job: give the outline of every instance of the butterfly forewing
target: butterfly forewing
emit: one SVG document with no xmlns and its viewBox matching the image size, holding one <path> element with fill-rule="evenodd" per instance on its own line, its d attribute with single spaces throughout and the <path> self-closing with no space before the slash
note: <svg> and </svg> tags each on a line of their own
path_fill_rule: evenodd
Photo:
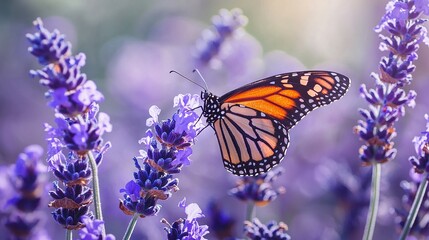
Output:
<svg viewBox="0 0 429 240">
<path fill-rule="evenodd" d="M 311 111 L 317 108 L 328 104 L 342 97 L 347 91 L 351 81 L 345 76 L 334 72 L 320 71 L 305 71 L 301 72 L 297 72 L 281 74 L 266 78 L 249 84 L 228 93 L 219 98 L 221 103 L 234 103 L 243 105 L 263 112 L 278 120 L 289 129 Z"/>
<path fill-rule="evenodd" d="M 266 172 L 281 161 L 289 144 L 288 130 L 311 111 L 318 107 L 328 104 L 342 97 L 348 89 L 351 81 L 346 77 L 337 73 L 325 71 L 304 71 L 276 75 L 246 85 L 230 92 L 218 98 L 210 93 L 206 93 L 203 113 L 209 123 L 214 129 L 218 139 L 225 168 L 236 175 L 245 176 L 251 176 Z"/>
</svg>

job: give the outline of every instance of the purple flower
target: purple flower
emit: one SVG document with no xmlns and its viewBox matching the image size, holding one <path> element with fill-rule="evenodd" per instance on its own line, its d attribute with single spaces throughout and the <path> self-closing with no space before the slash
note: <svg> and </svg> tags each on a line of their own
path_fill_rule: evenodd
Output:
<svg viewBox="0 0 429 240">
<path fill-rule="evenodd" d="M 82 206 L 84 207 L 76 208 L 58 208 L 53 212 L 52 213 L 53 219 L 65 228 L 71 230 L 75 230 L 80 229 L 84 227 L 84 225 L 81 220 L 81 218 L 89 213 L 89 206 Z"/>
<path fill-rule="evenodd" d="M 157 198 L 165 200 L 169 197 L 171 191 L 177 190 L 178 180 L 177 178 L 173 178 L 171 174 L 168 174 L 162 171 L 159 171 L 151 166 L 150 164 L 143 164 L 142 168 L 139 163 L 137 158 L 134 158 L 135 165 L 138 170 L 137 172 L 134 172 L 134 177 L 137 184 L 149 195 L 153 194 L 157 195 Z"/>
<path fill-rule="evenodd" d="M 102 136 L 105 132 L 109 132 L 113 129 L 109 121 L 109 116 L 104 113 L 98 113 L 98 119 L 94 118 L 85 120 L 66 118 L 63 115 L 57 114 L 55 121 L 57 123 L 58 129 L 54 129 L 48 125 L 46 129 L 48 132 L 48 141 L 56 143 L 61 140 L 64 146 L 80 155 L 85 155 L 89 151 L 97 149 L 102 145 Z M 53 155 L 56 154 L 54 150 Z"/>
<path fill-rule="evenodd" d="M 249 238 L 253 240 L 261 240 L 265 239 L 280 240 L 290 240 L 291 238 L 287 233 L 288 228 L 286 224 L 282 222 L 276 223 L 278 222 L 272 221 L 265 225 L 260 222 L 258 218 L 254 218 L 252 222 L 249 221 L 245 221 L 244 230 L 245 235 Z"/>
<path fill-rule="evenodd" d="M 146 135 L 138 142 L 144 145 L 146 149 L 140 150 L 140 156 L 136 158 L 145 161 L 153 167 L 168 173 L 179 173 L 182 167 L 190 164 L 189 157 L 192 153 L 191 145 L 198 132 L 202 129 L 202 124 L 199 120 L 199 116 L 194 110 L 199 107 L 199 99 L 198 95 L 185 94 L 185 95 L 180 94 L 174 98 L 174 107 L 177 107 L 178 109 L 171 119 L 164 120 L 159 123 L 158 117 L 161 111 L 157 106 L 153 106 L 148 110 L 151 117 L 146 120 L 147 126 L 155 127 L 153 132 L 150 128 L 146 133 Z"/>
<path fill-rule="evenodd" d="M 421 177 L 423 176 L 413 170 L 410 170 L 410 181 L 401 181 L 400 186 L 404 193 L 402 197 L 402 206 L 394 209 L 396 217 L 395 216 L 395 221 L 400 229 L 404 227 L 406 220 L 417 193 L 419 186 L 423 181 L 427 181 Z M 426 192 L 424 196 L 418 213 L 409 234 L 409 238 L 413 237 L 417 239 L 426 239 L 429 235 L 429 221 L 426 220 L 429 218 L 429 193 Z"/>
<path fill-rule="evenodd" d="M 365 168 L 352 169 L 349 164 L 332 161 L 324 161 L 317 171 L 318 175 L 317 179 L 320 179 L 323 187 L 325 188 L 320 199 L 329 198 L 329 199 L 335 207 L 334 211 L 343 213 L 342 214 L 341 224 L 339 229 L 340 239 L 352 239 L 360 230 L 363 219 L 361 217 L 363 212 L 365 212 L 370 201 L 368 191 L 371 186 L 371 172 L 365 171 Z"/>
<path fill-rule="evenodd" d="M 56 209 L 52 213 L 54 220 L 67 229 L 72 230 L 80 229 L 84 227 L 84 225 L 81 219 L 84 216 L 89 214 L 89 205 L 92 201 L 92 190 L 83 183 L 78 182 L 73 185 L 64 185 L 62 189 L 57 182 L 54 182 L 54 189 L 48 193 L 54 200 L 50 202 L 48 206 Z"/>
<path fill-rule="evenodd" d="M 81 184 L 88 184 L 92 177 L 90 168 L 89 168 L 87 160 L 78 158 L 72 154 L 69 154 L 67 161 L 61 161 L 61 163 L 54 166 L 52 170 L 55 176 L 61 181 L 68 185 Z"/>
<path fill-rule="evenodd" d="M 44 67 L 39 70 L 34 70 L 30 71 L 31 75 L 40 79 L 40 83 L 49 88 L 46 95 L 52 99 L 48 105 L 60 113 L 69 116 L 75 116 L 83 114 L 88 110 L 93 103 L 97 103 L 103 101 L 104 97 L 96 88 L 95 83 L 87 79 L 85 74 L 81 73 L 80 69 L 85 65 L 85 55 L 81 53 L 75 56 L 71 56 L 71 44 L 65 41 L 63 36 L 58 31 L 50 32 L 44 28 L 41 20 L 39 17 L 34 23 L 38 31 L 33 34 L 27 34 L 28 39 L 32 45 L 28 50 L 37 57 L 39 61 Z"/>
<path fill-rule="evenodd" d="M 4 223 L 5 226 L 8 230 L 15 238 L 13 239 L 22 239 L 24 238 L 29 239 L 35 237 L 37 233 L 34 231 L 40 223 L 40 219 L 32 217 L 33 216 L 26 217 L 18 215 L 10 215 L 6 220 Z M 33 238 L 36 239 L 38 238 Z"/>
<path fill-rule="evenodd" d="M 40 206 L 43 192 L 45 185 L 45 167 L 41 162 L 41 158 L 43 154 L 43 149 L 37 145 L 31 145 L 26 147 L 23 153 L 19 154 L 15 164 L 11 168 L 9 177 L 11 186 L 15 189 L 15 195 L 6 202 L 6 210 L 8 210 L 6 216 L 5 225 L 11 234 L 17 238 L 35 238 L 39 236 L 36 230 L 40 224 L 42 218 L 41 213 L 37 211 Z"/>
<path fill-rule="evenodd" d="M 64 35 L 60 34 L 57 30 L 50 32 L 43 27 L 43 23 L 41 19 L 37 18 L 33 23 L 39 31 L 34 34 L 27 34 L 26 36 L 32 45 L 28 50 L 31 53 L 38 58 L 40 64 L 45 65 L 54 62 L 58 61 L 63 55 L 70 55 L 71 47 L 71 43 L 64 41 Z"/>
<path fill-rule="evenodd" d="M 48 88 L 45 95 L 50 99 L 49 106 L 55 109 L 55 116 L 56 128 L 45 123 L 46 138 L 48 145 L 48 160 L 50 168 L 61 183 L 55 182 L 53 191 L 48 192 L 53 199 L 48 205 L 56 209 L 52 212 L 53 219 L 69 230 L 81 229 L 86 226 L 82 219 L 90 214 L 89 205 L 94 201 L 96 217 L 101 218 L 101 211 L 99 207 L 99 191 L 94 192 L 94 200 L 92 189 L 87 186 L 93 180 L 94 189 L 98 190 L 98 176 L 93 176 L 88 164 L 93 164 L 92 169 L 96 168 L 101 161 L 106 150 L 112 145 L 108 142 L 103 145 L 102 135 L 106 132 L 110 132 L 112 128 L 108 114 L 100 113 L 98 103 L 104 100 L 103 95 L 98 91 L 95 83 L 87 78 L 86 74 L 81 72 L 81 68 L 85 66 L 86 56 L 82 53 L 72 56 L 71 45 L 57 30 L 51 32 L 44 28 L 40 18 L 33 22 L 37 30 L 35 34 L 26 34 L 31 44 L 29 50 L 39 61 L 42 65 L 41 69 L 29 71 L 32 76 L 40 79 L 40 84 Z M 105 229 L 100 229 L 103 236 Z M 67 147 L 67 153 L 62 151 Z"/>
<path fill-rule="evenodd" d="M 417 155 L 416 157 L 413 156 L 409 158 L 409 160 L 413 166 L 415 172 L 420 174 L 425 173 L 423 172 L 429 173 L 429 115 L 425 113 L 425 118 L 427 122 L 426 125 L 426 130 L 422 132 L 423 133 L 419 136 L 414 137 L 413 141 L 414 145 Z M 429 176 L 428 179 L 429 181 Z"/>
<path fill-rule="evenodd" d="M 233 229 L 235 225 L 235 220 L 231 215 L 231 214 L 226 211 L 222 208 L 218 202 L 212 201 L 209 204 L 207 212 L 210 222 L 209 226 L 210 226 L 211 231 L 215 234 L 218 239 L 228 239 L 232 237 L 233 235 Z"/>
<path fill-rule="evenodd" d="M 190 148 L 185 148 L 187 149 L 178 150 L 176 155 L 176 159 L 173 162 L 173 164 L 181 165 L 186 166 L 190 165 L 190 161 L 189 157 L 192 153 L 192 149 Z"/>
<path fill-rule="evenodd" d="M 260 206 L 264 206 L 278 197 L 278 195 L 283 194 L 285 191 L 283 187 L 276 189 L 272 186 L 273 181 L 284 172 L 283 168 L 279 167 L 275 168 L 268 172 L 254 177 L 243 177 L 238 181 L 237 186 L 229 191 L 229 194 L 243 201 L 253 201 L 256 205 Z"/>
<path fill-rule="evenodd" d="M 79 230 L 79 236 L 81 240 L 115 240 L 115 237 L 111 234 L 106 235 L 108 236 L 103 236 L 102 230 L 104 227 L 104 222 L 100 220 L 94 220 L 87 216 L 85 216 L 81 219 L 85 227 Z"/>
<path fill-rule="evenodd" d="M 128 215 L 132 215 L 136 213 L 140 215 L 141 217 L 150 216 L 156 215 L 159 211 L 162 205 L 157 204 L 157 200 L 155 196 L 145 195 L 141 192 L 142 188 L 135 181 L 131 180 L 125 186 L 125 188 L 121 189 L 120 192 L 123 193 L 123 199 L 120 203 L 120 208 L 124 213 Z"/>
<path fill-rule="evenodd" d="M 196 44 L 196 52 L 195 57 L 199 65 L 204 66 L 209 65 L 216 68 L 220 66 L 220 62 L 219 57 L 222 52 L 222 48 L 226 41 L 240 30 L 247 24 L 248 20 L 242 13 L 241 9 L 233 9 L 229 11 L 225 9 L 221 9 L 218 14 L 212 18 L 213 29 L 206 29 L 202 34 L 201 38 Z"/>
<path fill-rule="evenodd" d="M 59 207 L 71 209 L 76 209 L 90 204 L 92 200 L 92 193 L 91 189 L 85 186 L 76 184 L 77 185 L 64 186 L 64 190 L 59 186 L 57 182 L 54 182 L 54 190 L 49 192 L 50 196 L 55 200 L 48 204 L 51 207 L 59 208 Z"/>
<path fill-rule="evenodd" d="M 184 164 L 181 161 L 181 159 L 178 159 L 177 156 L 180 152 L 184 152 L 186 150 L 181 150 L 177 151 L 170 148 L 157 149 L 159 148 L 157 146 L 153 147 L 151 146 L 148 150 L 146 155 L 148 163 L 161 170 L 165 172 L 170 174 L 179 173 L 181 169 L 181 168 Z M 187 148 L 185 149 L 189 149 L 191 148 Z"/>
<path fill-rule="evenodd" d="M 416 95 L 415 91 L 411 90 L 407 93 L 402 87 L 410 84 L 415 67 L 413 63 L 418 57 L 417 52 L 420 42 L 428 42 L 427 31 L 422 24 L 426 21 L 418 17 L 424 9 L 423 4 L 427 9 L 427 0 L 426 5 L 420 1 L 418 6 L 414 6 L 415 1 L 409 0 L 403 1 L 390 1 L 386 7 L 386 13 L 383 17 L 379 25 L 374 30 L 380 33 L 380 50 L 388 52 L 387 56 L 382 57 L 380 61 L 379 73 L 372 73 L 372 77 L 376 80 L 376 88 L 368 90 L 364 84 L 360 87 L 361 96 L 370 104 L 369 109 L 358 109 L 364 119 L 359 121 L 358 126 L 355 127 L 355 131 L 365 143 L 359 150 L 359 155 L 364 165 L 370 165 L 374 163 L 382 163 L 387 162 L 395 158 L 397 150 L 395 149 L 393 140 L 396 136 L 394 124 L 400 117 L 404 116 L 406 106 L 414 107 Z"/>
<path fill-rule="evenodd" d="M 197 134 L 203 127 L 202 121 L 198 121 L 201 116 L 193 110 L 200 108 L 200 97 L 194 93 L 194 95 L 188 94 L 180 94 L 174 98 L 174 103 L 173 107 L 177 107 L 178 109 L 177 113 L 173 116 L 173 120 L 176 122 L 175 127 L 175 132 L 181 133 L 186 132 L 187 137 L 191 139 L 195 138 Z"/>
<path fill-rule="evenodd" d="M 200 125 L 198 116 L 193 110 L 200 105 L 197 97 L 189 95 L 181 95 L 175 98 L 174 106 L 179 108 L 171 119 L 159 121 L 159 115 L 162 111 L 157 106 L 153 106 L 148 110 L 151 117 L 147 119 L 146 125 L 154 128 L 146 131 L 146 135 L 138 142 L 145 147 L 140 151 L 140 156 L 133 158 L 135 167 L 138 169 L 134 174 L 134 179 L 128 182 L 124 188 L 119 191 L 123 194 L 123 199 L 120 200 L 120 208 L 125 214 L 130 215 L 138 214 L 142 217 L 147 216 L 151 216 L 157 214 L 161 207 L 157 200 L 167 200 L 178 188 L 179 180 L 172 175 L 179 173 L 182 167 L 190 164 L 189 156 L 191 155 L 192 151 L 190 147 L 192 144 Z M 182 235 L 176 231 L 174 240 L 178 238 Z M 177 223 L 173 226 L 177 227 L 181 224 Z"/>
<path fill-rule="evenodd" d="M 164 228 L 167 233 L 167 239 L 172 240 L 180 239 L 183 240 L 203 240 L 207 239 L 204 236 L 209 233 L 207 225 L 200 225 L 197 219 L 204 217 L 201 208 L 196 203 L 192 203 L 186 206 L 186 199 L 184 199 L 179 203 L 179 207 L 184 209 L 187 216 L 186 219 L 180 219 L 176 221 L 171 226 L 166 220 L 162 220 L 163 223 L 167 224 L 167 227 Z"/>
</svg>

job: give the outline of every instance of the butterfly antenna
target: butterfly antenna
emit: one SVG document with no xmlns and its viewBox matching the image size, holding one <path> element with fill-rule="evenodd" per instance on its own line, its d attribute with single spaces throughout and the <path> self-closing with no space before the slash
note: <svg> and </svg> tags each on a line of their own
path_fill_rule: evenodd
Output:
<svg viewBox="0 0 429 240">
<path fill-rule="evenodd" d="M 196 72 L 200 77 L 204 83 L 205 85 L 205 90 L 208 91 L 208 87 L 207 83 L 202 75 L 198 69 L 194 69 L 193 72 L 195 73 Z"/>
<path fill-rule="evenodd" d="M 187 77 L 178 72 L 174 70 L 172 70 L 168 73 L 174 73 L 191 82 L 205 90 L 207 89 L 205 88 L 201 85 Z"/>
</svg>

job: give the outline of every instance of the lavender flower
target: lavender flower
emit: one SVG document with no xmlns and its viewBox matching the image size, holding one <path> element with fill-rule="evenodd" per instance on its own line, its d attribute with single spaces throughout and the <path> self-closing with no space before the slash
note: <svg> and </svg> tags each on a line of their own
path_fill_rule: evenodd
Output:
<svg viewBox="0 0 429 240">
<path fill-rule="evenodd" d="M 44 235 L 44 231 L 38 230 L 42 217 L 41 213 L 37 211 L 41 203 L 42 196 L 45 185 L 45 167 L 41 162 L 41 158 L 43 154 L 43 149 L 37 145 L 29 145 L 19 156 L 14 166 L 12 166 L 10 174 L 10 181 L 15 190 L 15 196 L 7 201 L 6 206 L 10 211 L 9 212 L 5 222 L 5 226 L 16 239 L 26 238 L 27 239 L 41 237 Z"/>
<path fill-rule="evenodd" d="M 404 191 L 404 195 L 402 198 L 402 208 L 395 209 L 396 217 L 396 221 L 398 224 L 402 233 L 401 236 L 413 236 L 418 239 L 428 238 L 429 234 L 429 223 L 427 220 L 429 216 L 429 195 L 427 192 L 427 185 L 429 169 L 428 158 L 429 160 L 429 150 L 428 152 L 429 141 L 428 137 L 429 131 L 429 115 L 425 114 L 426 124 L 426 129 L 420 136 L 416 136 L 413 141 L 417 155 L 417 157 L 412 156 L 408 159 L 414 168 L 410 171 L 411 181 L 402 181 L 400 186 Z"/>
<path fill-rule="evenodd" d="M 393 140 L 396 135 L 394 124 L 399 118 L 405 114 L 405 106 L 415 106 L 415 101 L 416 93 L 411 90 L 407 94 L 403 87 L 410 84 L 412 80 L 412 74 L 415 69 L 413 62 L 418 58 L 417 51 L 421 42 L 428 43 L 427 31 L 423 24 L 426 20 L 419 18 L 422 12 L 426 12 L 428 7 L 419 0 L 416 6 L 414 0 L 407 0 L 403 1 L 390 1 L 386 7 L 386 13 L 379 24 L 374 30 L 380 33 L 384 31 L 389 35 L 380 34 L 381 41 L 380 48 L 381 51 L 388 51 L 388 56 L 381 57 L 380 66 L 380 72 L 371 74 L 376 82 L 376 88 L 368 90 L 364 84 L 360 87 L 361 95 L 370 105 L 369 109 L 360 109 L 359 111 L 364 119 L 359 121 L 359 124 L 355 128 L 356 133 L 366 142 L 359 150 L 360 157 L 364 165 L 370 165 L 374 163 L 383 163 L 393 159 L 396 155 L 397 150 L 393 146 Z"/>
<path fill-rule="evenodd" d="M 349 239 L 358 234 L 361 226 L 362 213 L 366 210 L 370 201 L 367 193 L 371 185 L 371 173 L 361 168 L 356 171 L 348 166 L 348 164 L 331 161 L 324 161 L 317 172 L 320 174 L 319 180 L 320 179 L 326 189 L 324 192 L 328 196 L 321 196 L 322 199 L 327 197 L 329 202 L 332 202 L 338 212 L 343 213 L 339 220 L 341 228 L 339 231 L 340 239 Z"/>
<path fill-rule="evenodd" d="M 414 61 L 418 58 L 417 51 L 421 42 L 428 43 L 427 30 L 422 24 L 427 20 L 420 18 L 421 13 L 426 11 L 428 4 L 427 0 L 423 3 L 419 1 L 416 7 L 414 0 L 392 0 L 387 4 L 385 13 L 375 31 L 379 33 L 381 41 L 379 49 L 389 53 L 380 59 L 379 73 L 371 73 L 376 82 L 376 88 L 368 90 L 364 84 L 360 87 L 361 96 L 370 104 L 369 109 L 358 109 L 364 120 L 360 120 L 355 128 L 356 132 L 365 143 L 359 150 L 359 154 L 364 166 L 373 165 L 372 194 L 363 238 L 372 239 L 375 226 L 380 188 L 380 178 L 381 164 L 389 161 L 395 158 L 397 150 L 395 149 L 393 140 L 396 136 L 396 131 L 393 124 L 405 115 L 405 106 L 414 107 L 416 94 L 412 89 L 408 93 L 403 88 L 412 82 L 412 74 L 415 69 Z M 411 221 L 406 221 L 407 229 Z M 400 239 L 403 239 L 406 229 Z"/>
<path fill-rule="evenodd" d="M 278 240 L 290 240 L 291 238 L 287 233 L 288 228 L 286 224 L 282 222 L 276 223 L 278 222 L 272 221 L 265 225 L 260 222 L 258 218 L 254 218 L 252 222 L 248 221 L 245 222 L 244 229 L 245 235 L 249 238 L 253 240 L 261 240 L 265 239 Z"/>
<path fill-rule="evenodd" d="M 168 225 L 164 228 L 167 233 L 167 240 L 174 240 L 178 239 L 183 240 L 203 240 L 207 239 L 204 236 L 209 233 L 207 225 L 200 225 L 197 219 L 204 217 L 200 208 L 196 203 L 192 203 L 186 206 L 186 199 L 184 199 L 179 203 L 179 207 L 184 209 L 187 216 L 186 219 L 180 219 L 176 221 L 171 225 L 163 218 L 162 222 Z"/>
<path fill-rule="evenodd" d="M 420 184 L 422 184 L 422 181 L 426 181 L 426 179 L 423 179 L 421 174 L 418 173 L 411 169 L 410 174 L 411 180 L 407 181 L 402 181 L 400 185 L 404 192 L 402 199 L 402 206 L 399 208 L 395 208 L 395 213 L 396 215 L 395 220 L 398 226 L 399 230 L 402 230 L 405 224 L 406 220 L 416 196 Z M 410 230 L 409 234 L 410 240 L 412 235 L 414 237 L 417 239 L 426 239 L 429 235 L 429 221 L 427 221 L 429 214 L 429 193 L 426 192 L 423 198 L 422 203 L 414 223 Z"/>
<path fill-rule="evenodd" d="M 272 184 L 275 179 L 283 173 L 283 168 L 279 167 L 266 173 L 253 177 L 243 177 L 237 182 L 237 186 L 229 191 L 229 194 L 234 196 L 240 200 L 245 201 L 253 201 L 256 205 L 260 206 L 264 206 L 278 197 L 278 195 L 283 194 L 285 191 L 283 187 L 276 189 L 273 188 Z"/>
<path fill-rule="evenodd" d="M 172 175 L 179 173 L 182 167 L 190 164 L 189 156 L 192 152 L 190 147 L 197 132 L 201 128 L 201 124 L 196 122 L 199 119 L 193 109 L 198 106 L 198 95 L 180 95 L 175 98 L 174 106 L 179 108 L 171 119 L 159 122 L 158 117 L 161 111 L 158 107 L 152 106 L 149 110 L 150 118 L 145 122 L 149 126 L 153 126 L 154 130 L 148 130 L 145 137 L 138 141 L 144 145 L 145 149 L 140 151 L 141 156 L 133 158 L 134 164 L 137 170 L 134 174 L 134 179 L 128 182 L 124 188 L 120 190 L 124 197 L 120 203 L 120 208 L 125 214 L 130 215 L 137 214 L 142 217 L 156 215 L 162 206 L 157 203 L 158 200 L 167 200 L 178 188 L 179 180 Z"/>
<path fill-rule="evenodd" d="M 65 118 L 61 115 L 57 115 L 56 120 L 55 120 L 58 126 L 58 132 L 66 147 L 71 150 L 74 151 L 80 155 L 85 155 L 88 151 L 92 150 L 97 149 L 101 146 L 102 140 L 102 136 L 105 132 L 109 132 L 113 129 L 109 121 L 110 119 L 108 115 L 104 113 L 98 113 L 98 119 L 93 118 L 89 118 L 86 120 Z"/>
<path fill-rule="evenodd" d="M 103 145 L 102 135 L 106 132 L 110 132 L 112 128 L 109 122 L 109 116 L 104 113 L 99 113 L 98 103 L 104 99 L 103 95 L 97 90 L 94 82 L 87 79 L 86 75 L 80 71 L 85 64 L 85 56 L 82 52 L 73 57 L 71 50 L 71 45 L 58 30 L 51 32 L 44 28 L 40 17 L 33 22 L 38 32 L 26 35 L 31 44 L 29 52 L 36 56 L 43 69 L 29 71 L 32 76 L 40 79 L 40 84 L 49 87 L 45 95 L 50 99 L 49 106 L 55 109 L 57 128 L 45 124 L 45 129 L 47 133 L 48 151 L 48 160 L 50 168 L 62 183 L 54 182 L 54 188 L 49 195 L 54 199 L 48 206 L 56 208 L 52 213 L 54 219 L 68 230 L 80 229 L 86 225 L 82 221 L 83 217 L 90 214 L 89 206 L 94 200 L 95 214 L 98 219 L 102 219 L 98 188 L 97 166 L 101 161 L 104 153 L 111 146 L 110 142 Z M 92 181 L 95 193 L 87 186 Z M 67 148 L 67 154 L 62 153 Z M 97 154 L 94 158 L 93 153 Z"/>
<path fill-rule="evenodd" d="M 81 240 L 115 240 L 115 237 L 111 234 L 109 234 L 105 236 L 103 236 L 103 231 L 102 231 L 104 223 L 103 221 L 99 220 L 94 220 L 87 216 L 86 216 L 82 218 L 82 221 L 85 225 L 85 227 L 79 231 L 79 236 Z"/>
<path fill-rule="evenodd" d="M 68 116 L 75 116 L 83 113 L 87 111 L 92 103 L 98 103 L 102 101 L 104 97 L 100 92 L 96 90 L 96 86 L 94 82 L 86 79 L 86 75 L 81 73 L 80 69 L 85 65 L 85 55 L 81 53 L 75 56 L 71 56 L 71 44 L 65 41 L 64 36 L 60 34 L 58 30 L 50 32 L 43 27 L 43 23 L 39 17 L 34 23 L 38 31 L 33 34 L 27 34 L 28 39 L 32 45 L 28 51 L 38 58 L 40 64 L 44 65 L 43 69 L 37 70 L 33 70 L 29 73 L 34 77 L 40 78 L 40 83 L 50 89 L 45 93 L 52 101 L 48 104 L 58 112 Z"/>
<path fill-rule="evenodd" d="M 93 178 L 88 163 L 86 156 L 79 157 L 76 153 L 72 152 L 69 153 L 67 159 L 61 152 L 57 155 L 61 157 L 55 164 L 51 164 L 51 168 L 54 174 L 62 183 L 54 182 L 54 189 L 48 193 L 54 200 L 49 203 L 49 206 L 57 209 L 52 214 L 54 219 L 60 224 L 63 225 L 66 229 L 73 230 L 83 228 L 84 224 L 81 220 L 82 217 L 90 213 L 89 210 L 89 206 L 93 200 L 93 191 L 87 186 Z"/>
<path fill-rule="evenodd" d="M 140 185 L 139 185 L 132 180 L 125 185 L 125 188 L 119 191 L 124 194 L 123 197 L 124 198 L 120 203 L 120 208 L 125 214 L 129 215 L 138 214 L 142 217 L 156 215 L 159 211 L 162 205 L 157 204 L 157 199 L 155 195 L 151 195 L 142 193 Z"/>
<path fill-rule="evenodd" d="M 212 18 L 213 29 L 208 29 L 203 32 L 201 39 L 197 42 L 196 47 L 196 59 L 199 65 L 205 66 L 209 65 L 213 67 L 219 67 L 220 63 L 218 57 L 222 52 L 222 48 L 227 39 L 231 37 L 242 29 L 242 27 L 246 25 L 248 21 L 247 17 L 245 17 L 240 9 L 233 9 L 229 11 L 225 9 L 221 9 L 218 14 Z"/>
<path fill-rule="evenodd" d="M 421 136 L 416 136 L 413 140 L 413 141 L 417 155 L 417 157 L 412 156 L 409 160 L 413 166 L 415 172 L 420 174 L 425 173 L 423 172 L 429 173 L 429 123 L 429 115 L 425 113 L 425 118 L 427 122 L 426 125 L 426 129 L 422 134 Z M 428 174 L 428 178 L 429 180 L 429 176 Z"/>
<path fill-rule="evenodd" d="M 228 212 L 223 209 L 222 208 L 218 202 L 212 201 L 209 204 L 207 211 L 207 214 L 209 218 L 210 222 L 210 227 L 211 231 L 215 234 L 218 239 L 227 239 L 232 237 L 233 235 L 233 229 L 235 225 L 235 219 Z"/>
</svg>

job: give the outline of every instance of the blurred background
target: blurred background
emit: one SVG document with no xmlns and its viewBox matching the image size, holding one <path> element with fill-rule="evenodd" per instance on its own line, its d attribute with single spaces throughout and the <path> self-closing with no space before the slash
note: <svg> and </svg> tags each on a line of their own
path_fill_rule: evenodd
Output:
<svg viewBox="0 0 429 240">
<path fill-rule="evenodd" d="M 378 70 L 378 62 L 383 54 L 378 50 L 379 38 L 373 30 L 384 13 L 386 1 L 350 1 L 346 3 L 340 0 L 315 1 L 311 0 L 293 1 L 276 0 L 266 1 L 198 1 L 194 0 L 160 1 L 102 1 L 2 0 L 0 10 L 0 138 L 0 164 L 11 164 L 28 144 L 39 144 L 45 148 L 43 122 L 53 122 L 53 113 L 44 97 L 45 88 L 29 76 L 29 70 L 39 68 L 37 60 L 26 51 L 29 46 L 24 34 L 36 32 L 31 22 L 39 16 L 43 19 L 46 29 L 59 29 L 72 44 L 74 54 L 82 52 L 88 56 L 83 70 L 106 97 L 99 110 L 110 114 L 113 132 L 103 138 L 113 143 L 100 168 L 103 206 L 107 231 L 121 238 L 129 220 L 118 208 L 119 190 L 130 180 L 135 169 L 132 157 L 137 155 L 141 147 L 137 142 L 145 133 L 149 106 L 156 105 L 162 108 L 161 119 L 170 118 L 173 113 L 173 98 L 180 93 L 200 94 L 201 88 L 168 71 L 175 70 L 197 81 L 199 77 L 191 72 L 197 66 L 214 94 L 221 95 L 246 83 L 278 73 L 309 69 L 318 69 L 338 71 L 352 78 L 352 87 L 342 100 L 312 112 L 291 131 L 291 143 L 285 159 L 280 165 L 286 169 L 274 184 L 285 187 L 286 193 L 265 207 L 257 208 L 256 215 L 263 223 L 273 220 L 285 222 L 293 239 L 340 239 L 341 232 L 348 231 L 347 239 L 361 239 L 367 209 L 354 213 L 355 206 L 349 202 L 356 197 L 366 198 L 365 193 L 359 193 L 359 189 L 368 179 L 370 168 L 361 167 L 358 152 L 361 143 L 352 130 L 360 118 L 357 109 L 367 105 L 359 96 L 359 86 L 364 83 L 374 87 L 370 72 Z M 193 150 L 192 163 L 178 175 L 180 191 L 161 203 L 163 207 L 158 216 L 139 220 L 133 239 L 164 239 L 165 235 L 160 219 L 165 218 L 172 222 L 185 215 L 177 207 L 177 203 L 185 196 L 189 202 L 197 202 L 205 212 L 210 202 L 216 202 L 235 219 L 235 235 L 240 236 L 247 206 L 227 193 L 238 179 L 224 170 L 214 132 L 208 127 L 198 138 Z M 399 185 L 401 180 L 408 179 L 410 165 L 407 158 L 414 154 L 413 137 L 425 129 L 424 113 L 429 112 L 429 101 L 424 92 L 429 86 L 428 76 L 425 72 L 429 57 L 427 46 L 421 46 L 413 83 L 410 88 L 418 92 L 416 108 L 407 110 L 407 115 L 396 124 L 398 135 L 395 142 L 399 152 L 395 160 L 383 166 L 383 184 L 379 216 L 375 239 L 391 239 L 398 235 L 392 209 L 399 207 L 403 192 Z M 205 65 L 197 63 L 198 45 L 204 31 L 212 29 L 211 18 L 222 9 L 240 8 L 248 19 L 248 23 L 240 34 L 230 39 L 218 60 Z M 45 226 L 54 240 L 64 236 L 61 227 L 53 222 L 47 208 Z M 210 225 L 210 215 L 201 221 Z M 208 239 L 215 239 L 214 234 L 209 234 Z M 0 188 L 6 188 L 8 184 L 2 183 Z"/>
</svg>

